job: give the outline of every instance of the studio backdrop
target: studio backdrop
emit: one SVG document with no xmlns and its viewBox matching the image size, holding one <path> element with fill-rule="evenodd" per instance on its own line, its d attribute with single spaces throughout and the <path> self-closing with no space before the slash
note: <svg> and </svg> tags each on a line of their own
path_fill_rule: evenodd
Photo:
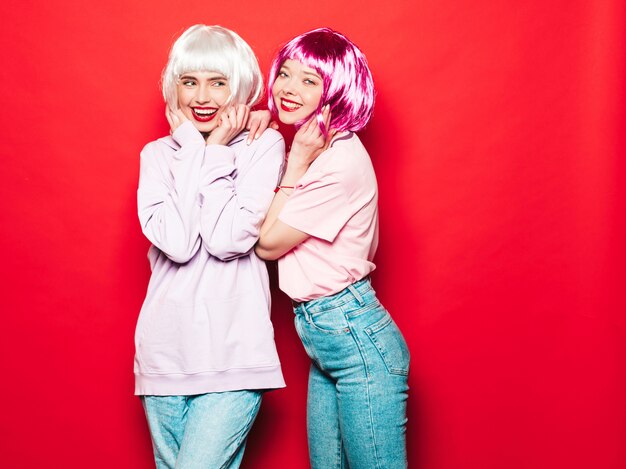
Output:
<svg viewBox="0 0 626 469">
<path fill-rule="evenodd" d="M 377 100 L 373 119 L 362 135 L 377 172 L 380 194 L 380 244 L 372 284 L 406 336 L 412 356 L 408 424 L 409 467 L 423 469 L 616 469 L 626 467 L 626 189 L 625 4 L 619 0 L 542 1 L 356 0 L 210 2 L 33 0 L 0 5 L 1 146 L 0 235 L 2 280 L 0 466 L 10 468 L 153 468 L 149 435 L 139 400 L 133 396 L 133 330 L 148 283 L 147 240 L 142 236 L 135 209 L 140 149 L 148 142 L 169 133 L 158 82 L 172 42 L 186 27 L 196 23 L 219 24 L 236 31 L 253 46 L 265 74 L 278 47 L 300 32 L 326 25 L 349 36 L 367 55 L 376 84 Z M 245 453 L 244 468 L 308 468 L 305 421 L 308 360 L 294 330 L 290 303 L 276 287 L 275 267 L 272 263 L 273 323 L 288 388 L 267 393 Z"/>
</svg>

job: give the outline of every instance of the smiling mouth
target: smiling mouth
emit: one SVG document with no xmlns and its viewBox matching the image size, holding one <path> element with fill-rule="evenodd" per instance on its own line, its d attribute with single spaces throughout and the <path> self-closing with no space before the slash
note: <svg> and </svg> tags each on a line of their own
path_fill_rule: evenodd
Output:
<svg viewBox="0 0 626 469">
<path fill-rule="evenodd" d="M 303 105 L 292 101 L 281 98 L 281 107 L 284 111 L 291 112 L 295 111 L 302 107 Z"/>
<path fill-rule="evenodd" d="M 205 108 L 195 107 L 191 108 L 194 119 L 200 122 L 207 122 L 213 119 L 217 113 L 218 109 L 216 108 Z"/>
</svg>

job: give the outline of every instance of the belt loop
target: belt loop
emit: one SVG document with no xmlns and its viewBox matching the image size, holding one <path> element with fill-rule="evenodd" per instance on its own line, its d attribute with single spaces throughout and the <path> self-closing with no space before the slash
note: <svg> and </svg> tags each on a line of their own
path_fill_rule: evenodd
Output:
<svg viewBox="0 0 626 469">
<path fill-rule="evenodd" d="M 358 302 L 360 306 L 363 306 L 364 305 L 364 301 L 362 297 L 354 286 L 352 284 L 347 286 L 348 289 L 353 295 Z"/>
<path fill-rule="evenodd" d="M 304 314 L 302 315 L 304 316 L 306 321 L 310 324 L 311 322 L 311 316 L 307 309 L 306 310 L 305 303 L 307 302 L 302 302 L 300 305 L 301 308 Z"/>
</svg>

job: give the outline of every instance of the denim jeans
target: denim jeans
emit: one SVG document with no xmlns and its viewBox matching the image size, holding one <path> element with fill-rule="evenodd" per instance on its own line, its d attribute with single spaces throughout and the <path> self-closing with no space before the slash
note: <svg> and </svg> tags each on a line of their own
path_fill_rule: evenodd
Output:
<svg viewBox="0 0 626 469">
<path fill-rule="evenodd" d="M 220 392 L 189 396 L 141 396 L 151 433 L 157 469 L 236 468 L 240 466 L 244 451 L 247 436 L 260 407 L 262 392 L 243 390 L 245 391 Z"/>
<path fill-rule="evenodd" d="M 393 469 L 406 467 L 406 403 L 408 392 L 409 351 L 403 336 L 389 314 L 378 300 L 368 278 L 355 283 L 337 294 L 294 305 L 296 329 L 312 362 L 309 377 L 307 415 L 310 461 L 313 469 L 349 468 L 354 469 Z"/>
</svg>

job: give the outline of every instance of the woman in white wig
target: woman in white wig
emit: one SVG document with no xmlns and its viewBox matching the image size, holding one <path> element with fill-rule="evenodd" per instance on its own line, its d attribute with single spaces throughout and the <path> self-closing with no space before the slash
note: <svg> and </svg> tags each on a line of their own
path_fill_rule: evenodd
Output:
<svg viewBox="0 0 626 469">
<path fill-rule="evenodd" d="M 269 280 L 264 262 L 257 257 L 253 249 L 282 171 L 285 143 L 278 132 L 266 128 L 270 113 L 258 115 L 253 132 L 247 133 L 251 107 L 262 97 L 263 84 L 257 60 L 249 46 L 234 32 L 218 26 L 195 25 L 183 33 L 173 45 L 162 80 L 171 134 L 146 145 L 142 152 L 137 206 L 143 232 L 152 244 L 148 253 L 152 274 L 136 328 L 135 391 L 142 399 L 150 429 L 157 468 L 234 468 L 240 465 L 248 433 L 258 412 L 263 391 L 285 386 L 274 342 L 270 313 Z"/>
</svg>

